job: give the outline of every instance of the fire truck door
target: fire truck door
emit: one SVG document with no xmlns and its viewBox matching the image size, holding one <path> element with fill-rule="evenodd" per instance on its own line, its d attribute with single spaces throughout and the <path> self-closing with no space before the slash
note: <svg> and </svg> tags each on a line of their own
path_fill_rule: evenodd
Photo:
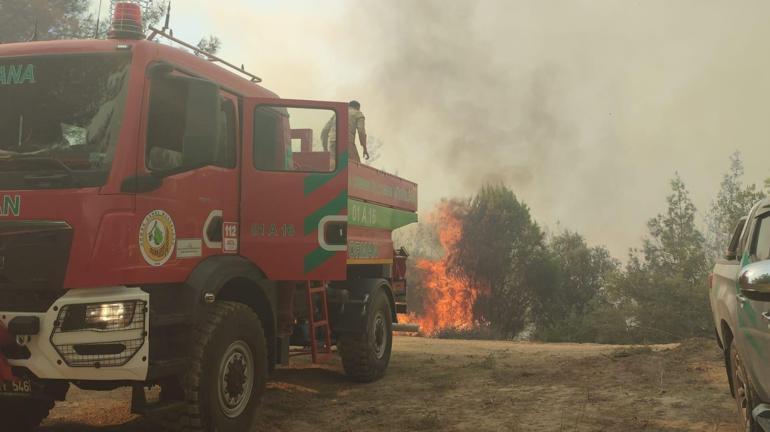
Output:
<svg viewBox="0 0 770 432">
<path fill-rule="evenodd" d="M 347 259 L 348 109 L 346 104 L 295 100 L 246 99 L 244 106 L 243 125 L 240 247 L 241 254 L 255 262 L 272 280 L 341 280 L 346 278 Z"/>
<path fill-rule="evenodd" d="M 237 242 L 227 244 L 224 228 L 238 222 L 238 181 L 239 173 L 237 155 L 238 106 L 236 97 L 220 89 L 214 83 L 177 74 L 167 74 L 153 79 L 146 95 L 146 115 L 140 136 L 145 139 L 144 149 L 139 152 L 137 163 L 140 176 L 157 181 L 157 187 L 137 191 L 136 232 L 131 234 L 137 239 L 139 265 L 132 273 L 132 277 L 145 283 L 162 283 L 183 281 L 197 264 L 208 257 L 237 252 Z"/>
</svg>

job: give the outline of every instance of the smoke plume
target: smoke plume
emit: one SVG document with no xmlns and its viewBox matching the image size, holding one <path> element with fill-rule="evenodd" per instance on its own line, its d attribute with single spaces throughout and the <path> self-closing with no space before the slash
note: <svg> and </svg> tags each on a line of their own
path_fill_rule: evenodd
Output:
<svg viewBox="0 0 770 432">
<path fill-rule="evenodd" d="M 755 12 L 699 2 L 559 2 L 400 0 L 383 2 L 372 0 L 352 4 L 345 21 L 350 32 L 342 46 L 361 79 L 342 84 L 342 93 L 363 101 L 371 131 L 384 141 L 380 166 L 420 182 L 423 208 L 441 197 L 473 193 L 483 182 L 504 182 L 531 206 L 537 219 L 550 227 L 561 226 L 579 230 L 593 242 L 608 244 L 615 254 L 623 256 L 627 247 L 637 245 L 647 220 L 663 207 L 669 180 L 678 169 L 688 183 L 701 209 L 705 210 L 734 149 L 742 149 L 748 158 L 768 155 L 763 128 L 737 121 L 724 101 L 742 86 L 728 78 L 747 74 L 768 84 L 768 79 L 746 70 L 757 62 L 745 49 L 761 46 L 748 35 L 760 31 Z M 745 126 L 753 127 L 753 140 L 724 139 Z M 760 183 L 770 169 L 747 168 Z M 719 123 L 726 116 L 734 122 Z"/>
</svg>

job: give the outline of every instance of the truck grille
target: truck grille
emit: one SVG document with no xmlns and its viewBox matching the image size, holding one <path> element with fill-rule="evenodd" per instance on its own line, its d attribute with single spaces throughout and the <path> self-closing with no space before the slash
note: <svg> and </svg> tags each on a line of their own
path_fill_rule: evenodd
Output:
<svg viewBox="0 0 770 432">
<path fill-rule="evenodd" d="M 66 222 L 44 221 L 0 221 L 0 311 L 17 312 L 45 312 L 63 293 L 63 283 L 69 258 L 72 235 L 72 229 Z"/>
</svg>

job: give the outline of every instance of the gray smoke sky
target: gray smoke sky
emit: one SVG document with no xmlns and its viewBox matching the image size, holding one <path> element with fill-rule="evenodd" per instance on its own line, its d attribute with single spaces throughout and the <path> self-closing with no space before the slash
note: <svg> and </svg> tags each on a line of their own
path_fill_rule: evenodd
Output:
<svg viewBox="0 0 770 432">
<path fill-rule="evenodd" d="M 593 243 L 606 244 L 616 256 L 625 257 L 628 247 L 638 246 L 648 219 L 664 209 L 669 179 L 679 170 L 700 210 L 706 210 L 735 149 L 744 155 L 747 181 L 760 183 L 770 175 L 770 121 L 770 56 L 766 55 L 770 32 L 770 2 L 755 0 L 727 2 L 710 0 L 648 1 L 383 0 L 332 1 L 176 0 L 173 22 L 177 35 L 193 40 L 214 33 L 224 41 L 223 55 L 237 64 L 243 63 L 265 79 L 265 86 L 290 99 L 361 100 L 371 134 L 383 142 L 376 165 L 420 183 L 423 215 L 442 197 L 472 194 L 484 181 L 503 181 L 530 205 L 537 220 L 551 229 L 559 226 L 579 231 Z"/>
</svg>

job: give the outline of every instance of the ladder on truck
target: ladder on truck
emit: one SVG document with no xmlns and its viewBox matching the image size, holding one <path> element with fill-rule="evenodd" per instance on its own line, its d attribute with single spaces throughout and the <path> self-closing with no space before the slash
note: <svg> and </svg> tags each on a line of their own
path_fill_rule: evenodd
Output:
<svg viewBox="0 0 770 432">
<path fill-rule="evenodd" d="M 311 354 L 312 363 L 318 363 L 320 355 L 328 356 L 332 354 L 331 343 L 331 329 L 329 320 L 327 294 L 328 284 L 325 282 L 314 286 L 312 282 L 307 282 L 306 291 L 306 299 L 308 311 L 308 327 L 310 343 L 309 349 L 300 349 L 292 351 L 290 354 L 294 356 Z M 319 348 L 317 331 L 319 328 L 323 329 L 323 346 Z M 316 301 L 313 297 L 317 295 L 320 300 L 319 311 L 320 317 L 316 318 Z"/>
</svg>

